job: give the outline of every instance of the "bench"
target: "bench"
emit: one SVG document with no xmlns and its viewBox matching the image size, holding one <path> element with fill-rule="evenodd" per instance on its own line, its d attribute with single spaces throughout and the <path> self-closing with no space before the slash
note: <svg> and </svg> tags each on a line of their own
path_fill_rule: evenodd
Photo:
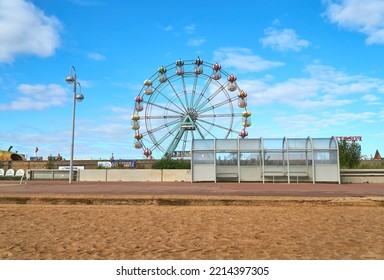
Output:
<svg viewBox="0 0 384 280">
<path fill-rule="evenodd" d="M 236 173 L 217 173 L 216 176 L 217 179 L 228 180 L 235 180 L 235 178 L 237 182 L 238 178 L 238 174 Z"/>
<path fill-rule="evenodd" d="M 269 170 L 265 170 L 264 173 L 264 177 L 272 177 L 273 182 L 275 182 L 275 178 L 279 178 L 277 177 L 283 178 L 287 178 L 288 177 L 288 173 L 287 171 Z M 309 176 L 308 172 L 303 170 L 290 170 L 289 175 L 289 182 L 291 177 L 296 178 L 296 182 L 298 183 L 299 182 L 299 178 L 308 178 Z"/>
<path fill-rule="evenodd" d="M 270 170 L 264 170 L 264 178 L 267 177 L 272 177 L 273 184 L 275 182 L 275 178 L 278 177 L 286 177 L 286 172 L 284 171 L 278 171 L 274 170 L 268 171 Z"/>
<path fill-rule="evenodd" d="M 221 177 L 229 178 L 227 177 L 233 178 L 237 178 L 238 176 L 238 174 L 236 173 L 219 173 L 218 172 L 217 177 L 223 178 Z"/>
<path fill-rule="evenodd" d="M 294 177 L 295 178 L 296 176 L 296 180 L 297 184 L 299 182 L 299 178 L 308 178 L 309 176 L 308 172 L 304 171 L 290 171 L 289 175 L 290 177 Z"/>
</svg>

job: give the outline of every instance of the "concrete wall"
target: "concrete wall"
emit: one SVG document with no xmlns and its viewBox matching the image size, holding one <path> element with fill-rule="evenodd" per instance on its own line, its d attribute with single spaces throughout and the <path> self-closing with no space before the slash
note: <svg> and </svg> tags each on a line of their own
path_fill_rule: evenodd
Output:
<svg viewBox="0 0 384 280">
<path fill-rule="evenodd" d="M 345 170 L 341 170 L 341 183 L 384 183 L 384 170 L 382 169 L 343 169 Z"/>
<path fill-rule="evenodd" d="M 175 181 L 185 181 L 190 182 L 191 180 L 190 170 L 184 169 L 171 170 L 149 169 L 85 169 L 78 171 L 78 180 L 81 181 L 153 181 L 157 182 L 168 181 L 168 182 Z"/>
<path fill-rule="evenodd" d="M 79 170 L 77 176 L 77 180 L 80 181 L 107 181 L 107 169 L 85 169 L 83 170 Z"/>
<path fill-rule="evenodd" d="M 168 182 L 177 181 L 191 182 L 191 171 L 188 169 L 175 169 L 173 170 L 169 169 L 165 169 L 161 171 L 163 172 L 162 177 L 162 181 Z"/>
<path fill-rule="evenodd" d="M 161 181 L 161 170 L 155 169 L 132 170 L 107 169 L 107 181 Z"/>
</svg>

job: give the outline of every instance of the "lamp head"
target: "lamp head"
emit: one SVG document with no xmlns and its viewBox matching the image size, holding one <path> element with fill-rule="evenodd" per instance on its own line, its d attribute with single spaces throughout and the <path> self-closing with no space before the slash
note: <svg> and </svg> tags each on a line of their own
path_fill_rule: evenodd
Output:
<svg viewBox="0 0 384 280">
<path fill-rule="evenodd" d="M 65 80 L 67 80 L 65 81 L 69 84 L 72 84 L 75 80 L 73 76 L 72 75 L 68 75 Z"/>
<path fill-rule="evenodd" d="M 84 95 L 81 93 L 77 93 L 75 99 L 76 97 L 76 101 L 81 102 L 84 100 Z"/>
</svg>

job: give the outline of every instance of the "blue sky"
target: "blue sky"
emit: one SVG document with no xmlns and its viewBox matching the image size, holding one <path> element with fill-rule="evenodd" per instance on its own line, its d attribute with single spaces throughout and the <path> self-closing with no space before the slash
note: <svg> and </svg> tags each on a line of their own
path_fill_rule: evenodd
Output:
<svg viewBox="0 0 384 280">
<path fill-rule="evenodd" d="M 71 66 L 75 67 L 85 100 L 76 106 L 75 158 L 109 158 L 113 152 L 116 158 L 143 158 L 142 151 L 135 149 L 131 119 L 135 103 L 134 99 L 143 88 L 143 81 L 155 74 L 160 66 L 174 63 L 177 59 L 192 60 L 199 57 L 210 63 L 220 63 L 225 72 L 236 74 L 238 85 L 247 92 L 248 109 L 252 114 L 252 126 L 248 128 L 249 138 L 362 136 L 362 152 L 369 157 L 378 149 L 384 155 L 384 58 L 384 0 L 318 0 L 198 1 L 36 0 L 0 0 L 0 112 L 2 119 L 0 134 L 0 149 L 7 149 L 11 145 L 19 152 L 34 157 L 35 146 L 39 148 L 39 156 L 60 155 L 68 159 L 70 155 L 72 104 L 72 86 L 66 84 L 65 79 Z"/>
</svg>

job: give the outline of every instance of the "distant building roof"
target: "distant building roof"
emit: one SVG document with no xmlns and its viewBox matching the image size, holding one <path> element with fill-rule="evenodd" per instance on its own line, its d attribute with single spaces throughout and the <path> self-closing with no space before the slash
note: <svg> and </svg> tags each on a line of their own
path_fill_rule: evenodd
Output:
<svg viewBox="0 0 384 280">
<path fill-rule="evenodd" d="M 373 159 L 376 160 L 381 160 L 382 159 L 378 150 L 376 150 L 375 155 Z"/>
</svg>

